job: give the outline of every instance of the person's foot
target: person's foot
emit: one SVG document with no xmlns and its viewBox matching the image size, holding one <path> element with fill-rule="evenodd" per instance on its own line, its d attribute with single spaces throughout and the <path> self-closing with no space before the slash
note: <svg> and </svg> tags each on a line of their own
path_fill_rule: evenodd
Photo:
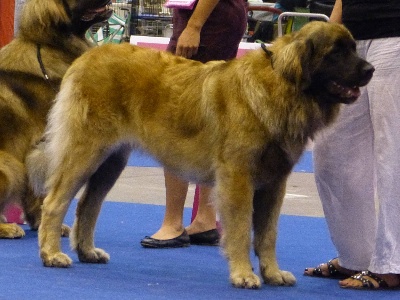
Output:
<svg viewBox="0 0 400 300">
<path fill-rule="evenodd" d="M 216 229 L 211 229 L 211 230 L 189 235 L 190 240 L 190 244 L 195 245 L 211 246 L 215 246 L 219 245 L 220 236 L 218 230 Z"/>
<path fill-rule="evenodd" d="M 216 224 L 215 222 L 211 224 L 206 224 L 195 219 L 192 223 L 185 228 L 185 229 L 189 235 L 191 235 L 208 231 L 214 229 L 216 229 Z"/>
<path fill-rule="evenodd" d="M 175 238 L 181 235 L 185 230 L 186 229 L 182 226 L 176 227 L 164 225 L 162 226 L 161 226 L 159 230 L 152 235 L 151 234 L 151 238 L 152 238 L 160 240 L 166 240 Z"/>
<path fill-rule="evenodd" d="M 200 245 L 215 246 L 219 245 L 220 235 L 216 227 L 216 223 L 210 224 L 206 224 L 199 221 L 196 219 L 189 225 L 185 229 L 188 233 L 190 239 L 190 243 L 194 245 Z"/>
<path fill-rule="evenodd" d="M 356 271 L 344 268 L 340 266 L 338 262 L 338 258 L 334 258 L 326 263 L 323 263 L 313 268 L 306 268 L 304 272 L 304 275 L 308 276 L 317 277 L 329 278 L 338 279 L 343 279 L 347 278 L 352 275 L 356 274 L 359 271 Z"/>
<path fill-rule="evenodd" d="M 141 245 L 145 248 L 158 248 L 156 249 L 165 248 L 173 248 L 186 247 L 190 246 L 190 240 L 189 236 L 185 230 L 184 229 L 183 233 L 176 237 L 169 239 L 157 239 L 153 237 L 147 236 L 146 236 L 140 241 Z"/>
<path fill-rule="evenodd" d="M 400 288 L 400 274 L 376 274 L 369 271 L 363 271 L 359 273 L 339 282 L 340 287 L 344 288 L 359 289 L 395 289 Z"/>
</svg>

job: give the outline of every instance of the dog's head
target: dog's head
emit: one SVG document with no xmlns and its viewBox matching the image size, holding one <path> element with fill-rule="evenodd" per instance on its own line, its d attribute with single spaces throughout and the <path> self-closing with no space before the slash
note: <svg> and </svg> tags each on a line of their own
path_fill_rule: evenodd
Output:
<svg viewBox="0 0 400 300">
<path fill-rule="evenodd" d="M 273 63 L 274 69 L 278 72 L 287 80 L 294 84 L 299 89 L 306 93 L 310 93 L 316 96 L 318 100 L 326 102 L 343 103 L 351 103 L 355 101 L 361 93 L 359 87 L 366 85 L 372 77 L 374 70 L 373 66 L 363 59 L 359 57 L 356 51 L 356 44 L 350 32 L 342 25 L 316 21 L 307 24 L 299 31 L 283 37 L 279 39 L 270 47 L 273 54 Z"/>
<path fill-rule="evenodd" d="M 62 0 L 65 5 L 71 4 L 71 18 L 73 26 L 73 30 L 78 34 L 80 33 L 84 33 L 88 30 L 90 26 L 96 23 L 107 20 L 112 15 L 112 9 L 110 8 L 111 0 Z"/>
<path fill-rule="evenodd" d="M 26 3 L 21 14 L 19 32 L 24 38 L 41 42 L 53 39 L 57 40 L 58 36 L 63 36 L 74 35 L 84 37 L 85 32 L 94 24 L 108 19 L 112 13 L 112 9 L 110 8 L 111 0 L 29 0 Z"/>
</svg>

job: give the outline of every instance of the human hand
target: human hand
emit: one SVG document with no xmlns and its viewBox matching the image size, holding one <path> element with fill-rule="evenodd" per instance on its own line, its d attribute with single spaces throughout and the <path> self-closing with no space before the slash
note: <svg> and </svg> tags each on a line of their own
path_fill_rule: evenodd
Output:
<svg viewBox="0 0 400 300">
<path fill-rule="evenodd" d="M 190 58 L 195 55 L 197 54 L 198 49 L 200 42 L 200 31 L 194 28 L 188 27 L 186 27 L 178 39 L 177 44 L 176 51 L 175 55 L 182 56 L 186 58 Z"/>
</svg>

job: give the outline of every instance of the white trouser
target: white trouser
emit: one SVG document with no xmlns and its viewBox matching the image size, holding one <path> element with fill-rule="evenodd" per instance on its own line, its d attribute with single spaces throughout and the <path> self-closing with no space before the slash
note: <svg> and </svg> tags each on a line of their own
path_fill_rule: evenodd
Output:
<svg viewBox="0 0 400 300">
<path fill-rule="evenodd" d="M 315 178 L 333 243 L 337 250 L 341 266 L 354 270 L 369 270 L 378 274 L 391 273 L 400 274 L 400 38 L 394 38 L 357 41 L 358 53 L 374 66 L 376 70 L 370 83 L 362 91 L 361 96 L 354 104 L 342 106 L 339 118 L 332 126 L 318 135 L 315 141 L 314 150 Z M 375 206 L 375 197 L 378 201 L 378 206 Z"/>
</svg>

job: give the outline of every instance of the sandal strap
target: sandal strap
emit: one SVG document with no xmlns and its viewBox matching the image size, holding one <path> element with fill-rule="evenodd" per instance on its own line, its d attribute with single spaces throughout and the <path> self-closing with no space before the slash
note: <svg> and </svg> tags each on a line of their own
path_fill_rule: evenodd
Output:
<svg viewBox="0 0 400 300">
<path fill-rule="evenodd" d="M 363 271 L 355 275 L 354 275 L 350 277 L 361 282 L 363 287 L 366 288 L 372 289 L 383 288 L 388 288 L 388 285 L 386 281 L 380 278 L 374 274 L 367 270 L 368 271 Z M 377 282 L 378 286 L 378 287 L 375 286 L 371 280 L 371 279 L 375 280 Z M 365 278 L 368 276 L 370 278 Z"/>
<path fill-rule="evenodd" d="M 334 276 L 341 275 L 343 274 L 333 265 L 333 261 L 334 259 L 330 260 L 327 263 L 328 269 L 328 273 L 329 271 L 330 276 Z"/>
<path fill-rule="evenodd" d="M 314 267 L 313 274 L 314 276 L 325 277 L 333 277 L 342 275 L 343 274 L 339 271 L 337 269 L 333 264 L 333 260 L 337 259 L 335 258 L 330 260 L 327 263 L 323 263 L 318 266 L 315 269 Z M 328 270 L 329 276 L 324 276 L 322 272 L 322 266 L 325 264 L 328 266 Z"/>
</svg>

